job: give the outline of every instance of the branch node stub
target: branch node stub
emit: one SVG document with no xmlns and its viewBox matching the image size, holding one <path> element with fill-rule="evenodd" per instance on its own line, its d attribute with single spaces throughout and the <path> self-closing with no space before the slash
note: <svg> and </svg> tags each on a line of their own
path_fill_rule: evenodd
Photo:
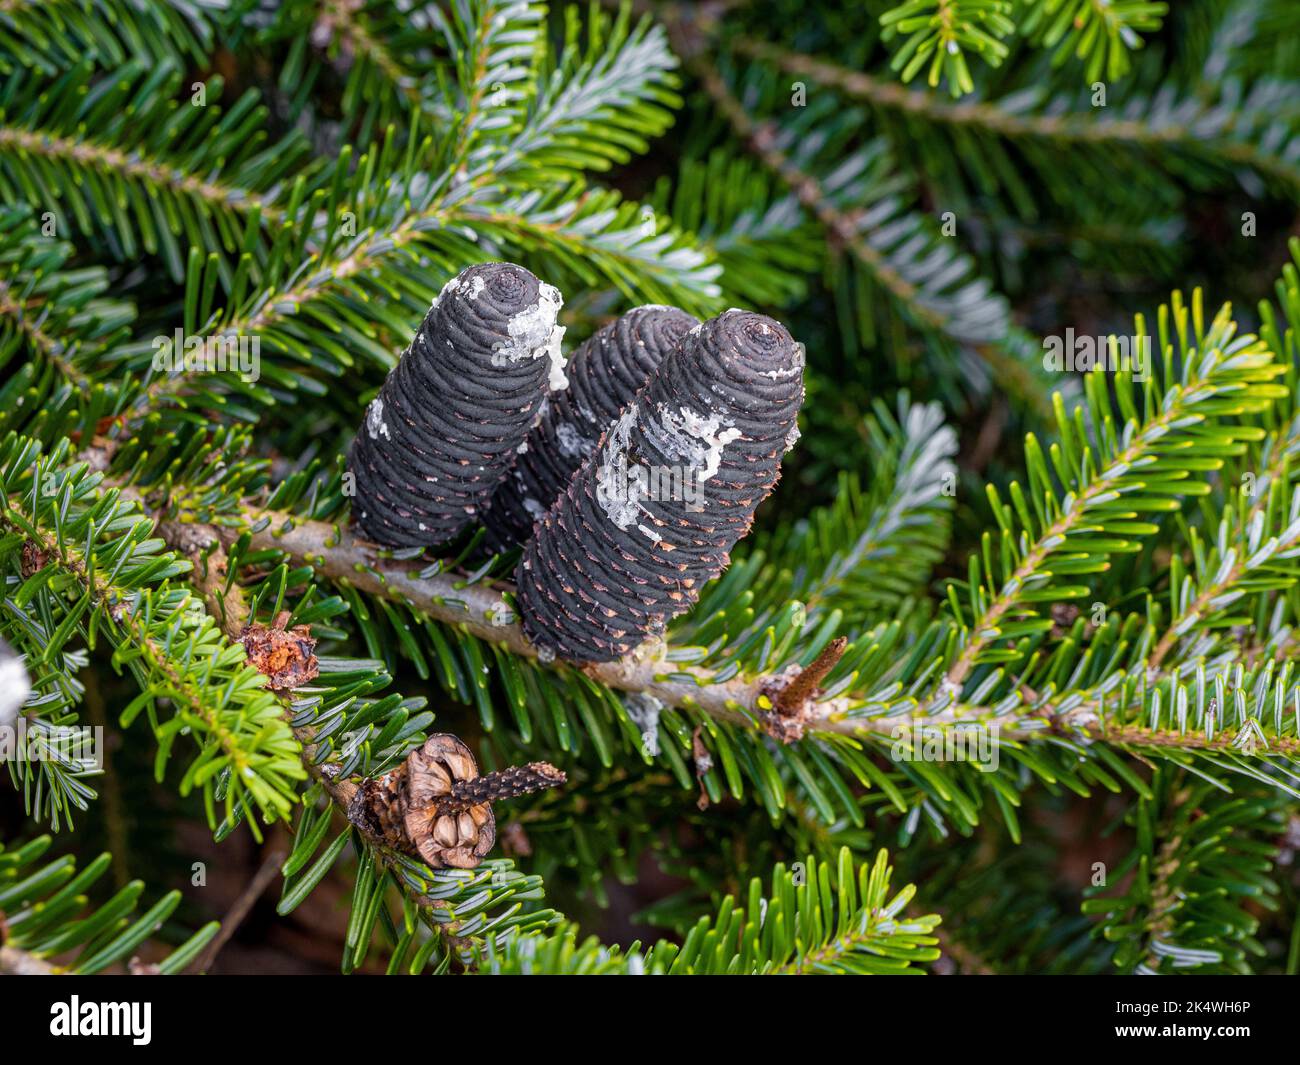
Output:
<svg viewBox="0 0 1300 1065">
<path fill-rule="evenodd" d="M 848 646 L 848 638 L 841 636 L 831 641 L 807 668 L 793 666 L 763 684 L 758 697 L 758 716 L 768 734 L 786 744 L 800 740 L 813 716 L 815 700 L 820 693 L 820 684 L 839 662 Z"/>
</svg>

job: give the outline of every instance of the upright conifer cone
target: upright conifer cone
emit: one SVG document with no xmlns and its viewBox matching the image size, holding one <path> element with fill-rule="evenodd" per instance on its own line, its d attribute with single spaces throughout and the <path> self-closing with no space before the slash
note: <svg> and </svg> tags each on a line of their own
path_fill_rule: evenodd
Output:
<svg viewBox="0 0 1300 1065">
<path fill-rule="evenodd" d="M 512 463 L 550 387 L 565 387 L 560 341 L 564 329 L 555 323 L 562 300 L 558 291 L 521 267 L 506 262 L 471 266 L 446 284 L 405 352 L 371 404 L 350 450 L 348 465 L 356 480 L 353 515 L 362 533 L 380 544 L 403 547 L 434 546 L 451 540 L 480 514 Z"/>
<path fill-rule="evenodd" d="M 607 661 L 622 657 L 696 600 L 703 585 L 727 566 L 730 551 L 751 526 L 755 510 L 777 482 L 781 458 L 797 438 L 796 418 L 803 398 L 803 351 L 781 324 L 760 314 L 731 310 L 690 332 L 608 430 L 537 527 L 515 574 L 525 634 L 540 648 L 577 661 Z"/>
<path fill-rule="evenodd" d="M 488 532 L 487 544 L 492 551 L 504 551 L 529 539 L 535 521 L 545 514 L 587 456 L 596 448 L 602 434 L 649 379 L 669 351 L 676 347 L 683 335 L 700 323 L 692 315 L 675 308 L 651 305 L 635 308 L 596 332 L 573 353 L 566 366 L 569 389 L 554 394 L 529 436 L 510 473 L 500 484 L 482 520 Z"/>
</svg>

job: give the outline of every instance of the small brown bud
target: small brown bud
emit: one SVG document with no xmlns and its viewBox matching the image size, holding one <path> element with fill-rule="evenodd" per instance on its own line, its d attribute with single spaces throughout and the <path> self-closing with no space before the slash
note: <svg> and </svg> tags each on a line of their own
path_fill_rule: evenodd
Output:
<svg viewBox="0 0 1300 1065">
<path fill-rule="evenodd" d="M 282 611 L 271 628 L 256 622 L 244 627 L 239 638 L 245 649 L 249 663 L 260 672 L 267 676 L 267 687 L 275 691 L 285 691 L 304 686 L 320 673 L 314 650 L 316 641 L 311 635 L 309 626 L 301 625 L 286 629 L 289 613 Z"/>
<path fill-rule="evenodd" d="M 49 559 L 49 552 L 38 546 L 35 542 L 28 540 L 22 546 L 20 557 L 20 571 L 24 579 L 31 577 L 37 572 L 45 567 Z"/>
</svg>

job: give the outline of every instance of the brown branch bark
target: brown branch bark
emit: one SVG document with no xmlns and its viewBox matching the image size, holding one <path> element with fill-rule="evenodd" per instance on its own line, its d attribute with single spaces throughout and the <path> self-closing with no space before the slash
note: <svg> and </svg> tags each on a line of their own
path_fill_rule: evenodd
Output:
<svg viewBox="0 0 1300 1065">
<path fill-rule="evenodd" d="M 55 966 L 21 949 L 0 945 L 0 975 L 57 975 L 59 971 Z"/>
<path fill-rule="evenodd" d="M 508 584 L 468 583 L 451 572 L 420 578 L 424 563 L 384 558 L 381 549 L 339 526 L 249 506 L 244 514 L 255 550 L 281 550 L 331 580 L 349 583 L 360 591 L 404 605 L 435 620 L 457 626 L 520 657 L 538 661 L 540 656 L 517 623 L 501 621 Z M 772 676 L 718 680 L 713 669 L 667 661 L 667 646 L 656 640 L 621 661 L 586 665 L 558 662 L 554 668 L 578 670 L 615 691 L 648 693 L 666 705 L 697 710 L 715 719 L 761 729 L 764 712 L 759 698 L 776 699 L 786 681 Z M 922 718 L 927 724 L 941 726 L 963 722 L 998 728 L 1006 740 L 1028 740 L 1045 735 L 1034 723 L 1049 720 L 1055 736 L 1071 733 L 1112 743 L 1229 750 L 1237 734 L 1226 730 L 1208 741 L 1202 734 L 1153 732 L 1138 725 L 1107 726 L 1101 721 L 1102 699 L 1096 696 L 1058 714 L 1051 703 L 995 716 L 979 705 L 956 704 Z M 850 717 L 860 700 L 850 696 L 837 696 L 811 704 L 805 731 L 857 735 L 865 733 L 892 735 L 899 716 Z M 1289 754 L 1300 753 L 1300 738 L 1270 737 L 1270 749 Z M 920 703 L 914 712 L 924 714 Z"/>
<path fill-rule="evenodd" d="M 456 626 L 517 656 L 548 664 L 508 615 L 504 594 L 513 591 L 508 584 L 471 583 L 451 572 L 422 577 L 423 562 L 388 558 L 381 549 L 340 526 L 247 504 L 240 515 L 255 550 L 277 550 L 313 567 L 320 576 L 406 606 L 437 621 Z M 559 661 L 552 668 L 575 670 L 614 690 L 649 694 L 665 705 L 692 709 L 718 720 L 753 728 L 765 729 L 763 702 L 778 698 L 788 679 L 765 675 L 718 680 L 714 669 L 667 661 L 668 646 L 656 639 L 621 661 L 581 665 Z M 918 702 L 914 711 L 928 725 L 940 726 L 973 723 L 996 729 L 1005 740 L 1022 741 L 1043 737 L 1042 721 L 1050 722 L 1053 736 L 1069 735 L 1123 745 L 1231 750 L 1237 733 L 1225 730 L 1207 740 L 1203 734 L 1152 731 L 1136 724 L 1109 726 L 1102 720 L 1103 698 L 1086 698 L 1061 714 L 1050 702 L 994 716 L 985 706 L 955 703 L 938 712 L 926 713 Z M 896 714 L 868 718 L 850 716 L 862 700 L 842 695 L 814 702 L 808 709 L 805 731 L 847 735 L 892 734 L 900 719 Z M 336 781 L 310 759 L 315 746 L 309 729 L 294 730 L 304 746 L 304 766 L 345 812 L 357 787 L 349 781 Z M 206 555 L 210 567 L 225 573 L 224 544 L 239 535 L 233 530 L 191 525 L 203 545 L 216 538 L 221 548 Z M 1289 755 L 1300 754 L 1300 738 L 1271 737 L 1268 750 Z M 172 530 L 177 544 L 195 545 L 195 533 Z M 127 487 L 124 492 L 149 510 L 138 491 Z"/>
<path fill-rule="evenodd" d="M 465 631 L 521 657 L 539 661 L 540 654 L 515 621 L 502 621 L 509 609 L 502 594 L 513 590 L 507 585 L 469 584 L 454 574 L 443 573 L 422 579 L 423 562 L 383 559 L 381 549 L 338 526 L 252 507 L 243 515 L 253 531 L 250 544 L 254 550 L 278 550 L 313 566 L 322 577 L 347 583 L 361 591 L 405 605 L 440 622 L 460 626 Z M 666 645 L 656 642 L 644 646 L 636 655 L 616 662 L 579 665 L 560 662 L 558 668 L 579 670 L 597 682 L 618 690 L 647 693 L 670 706 L 695 708 L 715 718 L 751 724 L 763 679 L 717 681 L 712 670 L 666 661 Z M 847 698 L 822 703 L 820 717 L 829 718 L 850 708 Z"/>
<path fill-rule="evenodd" d="M 268 854 L 250 882 L 245 887 L 221 922 L 220 930 L 191 965 L 190 971 L 197 974 L 206 973 L 212 966 L 220 952 L 233 936 L 234 932 L 246 918 L 254 905 L 278 875 L 286 856 L 283 851 L 273 850 Z"/>
</svg>

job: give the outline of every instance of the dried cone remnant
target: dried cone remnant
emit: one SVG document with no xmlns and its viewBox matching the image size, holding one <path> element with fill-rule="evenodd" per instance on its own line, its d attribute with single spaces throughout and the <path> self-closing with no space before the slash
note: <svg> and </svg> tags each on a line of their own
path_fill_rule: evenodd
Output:
<svg viewBox="0 0 1300 1065">
<path fill-rule="evenodd" d="M 500 484 L 483 519 L 488 533 L 487 544 L 492 551 L 505 551 L 529 539 L 534 525 L 566 487 L 579 466 L 595 450 L 605 429 L 614 421 L 688 331 L 700 324 L 692 315 L 675 308 L 651 305 L 635 308 L 599 330 L 575 351 L 566 366 L 569 388 L 552 396 L 537 425 L 532 429 L 509 476 Z"/>
<path fill-rule="evenodd" d="M 697 598 L 702 587 L 728 564 L 731 549 L 749 530 L 756 509 L 778 480 L 782 456 L 797 438 L 796 417 L 803 397 L 802 350 L 779 323 L 762 315 L 734 310 L 714 318 L 687 335 L 613 425 L 539 524 L 515 575 L 525 633 L 543 651 L 582 661 L 611 661 L 624 656 Z"/>
<path fill-rule="evenodd" d="M 275 691 L 286 691 L 306 685 L 319 674 L 318 662 L 314 652 L 316 641 L 307 625 L 295 626 L 291 629 L 286 628 L 290 613 L 283 610 L 270 627 L 254 622 L 241 629 L 239 638 L 245 649 L 249 664 L 267 677 L 266 686 Z"/>
<path fill-rule="evenodd" d="M 480 776 L 472 753 L 460 739 L 447 733 L 430 736 L 422 747 L 412 752 L 401 766 L 379 779 L 364 781 L 351 803 L 349 818 L 396 849 L 420 856 L 433 868 L 475 868 L 495 844 L 496 832 L 491 803 L 562 784 L 566 775 L 547 763 L 534 763 Z"/>
<path fill-rule="evenodd" d="M 362 533 L 379 544 L 400 547 L 437 546 L 453 538 L 478 516 L 509 469 L 548 391 L 566 386 L 559 343 L 564 329 L 555 323 L 562 300 L 558 291 L 521 267 L 506 263 L 491 263 L 468 268 L 445 285 L 411 343 L 369 407 L 349 453 L 348 465 L 356 480 L 353 516 Z"/>
</svg>

